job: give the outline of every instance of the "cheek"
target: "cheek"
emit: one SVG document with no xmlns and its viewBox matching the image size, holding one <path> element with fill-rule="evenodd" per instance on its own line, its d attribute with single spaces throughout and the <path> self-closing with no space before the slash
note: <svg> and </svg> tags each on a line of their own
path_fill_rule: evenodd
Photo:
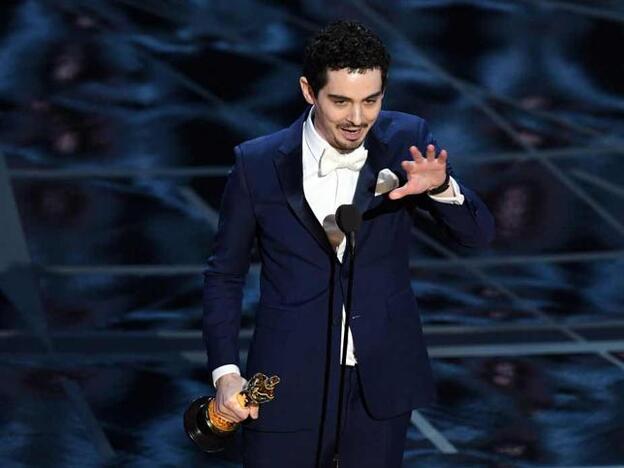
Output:
<svg viewBox="0 0 624 468">
<path fill-rule="evenodd" d="M 322 124 L 325 128 L 330 129 L 335 128 L 340 121 L 340 117 L 337 113 L 330 110 L 324 109 L 322 116 L 321 115 Z"/>
<path fill-rule="evenodd" d="M 336 112 L 332 112 L 328 114 L 327 113 L 326 118 L 329 127 L 335 128 L 341 124 L 344 120 L 343 116 L 340 113 Z"/>
<path fill-rule="evenodd" d="M 376 120 L 381 110 L 381 106 L 379 105 L 367 110 L 365 114 L 368 121 L 371 122 Z"/>
</svg>

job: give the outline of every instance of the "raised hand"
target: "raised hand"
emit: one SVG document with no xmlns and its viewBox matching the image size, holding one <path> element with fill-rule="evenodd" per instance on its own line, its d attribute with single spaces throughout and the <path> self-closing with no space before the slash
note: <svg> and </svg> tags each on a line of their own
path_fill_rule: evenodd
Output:
<svg viewBox="0 0 624 468">
<path fill-rule="evenodd" d="M 393 190 L 388 194 L 389 198 L 394 200 L 399 199 L 407 195 L 419 194 L 441 185 L 446 180 L 446 163 L 448 156 L 447 152 L 443 149 L 436 158 L 435 153 L 435 146 L 431 144 L 427 146 L 426 159 L 416 146 L 411 146 L 409 150 L 413 160 L 412 161 L 406 160 L 401 163 L 402 168 L 406 171 L 407 177 L 407 181 L 404 185 Z"/>
</svg>

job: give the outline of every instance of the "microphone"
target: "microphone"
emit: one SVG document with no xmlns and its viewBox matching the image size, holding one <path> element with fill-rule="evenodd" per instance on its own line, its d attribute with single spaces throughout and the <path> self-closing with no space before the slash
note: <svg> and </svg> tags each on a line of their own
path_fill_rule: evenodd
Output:
<svg viewBox="0 0 624 468">
<path fill-rule="evenodd" d="M 339 206 L 336 212 L 336 222 L 338 226 L 346 235 L 354 232 L 360 228 L 362 221 L 362 216 L 354 205 L 350 204 L 345 204 L 340 206 Z"/>
<path fill-rule="evenodd" d="M 341 231 L 344 232 L 347 238 L 347 243 L 350 253 L 348 287 L 345 308 L 345 319 L 343 333 L 342 355 L 341 360 L 339 390 L 338 411 L 333 461 L 335 468 L 340 468 L 340 455 L 339 457 L 340 445 L 341 425 L 344 387 L 346 360 L 348 341 L 348 332 L 351 310 L 351 301 L 353 285 L 354 264 L 355 252 L 355 232 L 360 228 L 362 221 L 362 216 L 354 205 L 350 204 L 346 204 L 338 207 L 335 217 L 336 223 Z"/>
<path fill-rule="evenodd" d="M 353 257 L 355 246 L 355 232 L 360 228 L 362 221 L 362 217 L 357 208 L 351 204 L 345 204 L 338 207 L 335 217 L 336 222 L 339 228 L 347 237 L 351 255 L 351 262 L 353 261 Z"/>
</svg>

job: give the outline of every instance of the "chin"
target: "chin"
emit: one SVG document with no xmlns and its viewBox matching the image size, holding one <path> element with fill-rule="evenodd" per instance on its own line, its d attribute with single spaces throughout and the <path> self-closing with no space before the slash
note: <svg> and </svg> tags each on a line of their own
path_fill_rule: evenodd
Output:
<svg viewBox="0 0 624 468">
<path fill-rule="evenodd" d="M 364 140 L 365 139 L 360 139 L 362 140 L 354 141 L 337 141 L 338 146 L 336 146 L 337 149 L 347 151 L 353 150 L 357 148 L 361 145 Z"/>
</svg>

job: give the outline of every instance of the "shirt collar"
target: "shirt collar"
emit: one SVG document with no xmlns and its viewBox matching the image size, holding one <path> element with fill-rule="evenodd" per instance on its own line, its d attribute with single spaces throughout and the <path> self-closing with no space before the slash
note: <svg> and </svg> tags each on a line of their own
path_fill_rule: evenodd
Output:
<svg viewBox="0 0 624 468">
<path fill-rule="evenodd" d="M 304 125 L 304 138 L 310 152 L 316 161 L 319 161 L 324 149 L 329 145 L 326 141 L 317 131 L 314 126 L 313 119 L 313 114 L 315 110 L 314 105 L 310 111 Z"/>
</svg>

